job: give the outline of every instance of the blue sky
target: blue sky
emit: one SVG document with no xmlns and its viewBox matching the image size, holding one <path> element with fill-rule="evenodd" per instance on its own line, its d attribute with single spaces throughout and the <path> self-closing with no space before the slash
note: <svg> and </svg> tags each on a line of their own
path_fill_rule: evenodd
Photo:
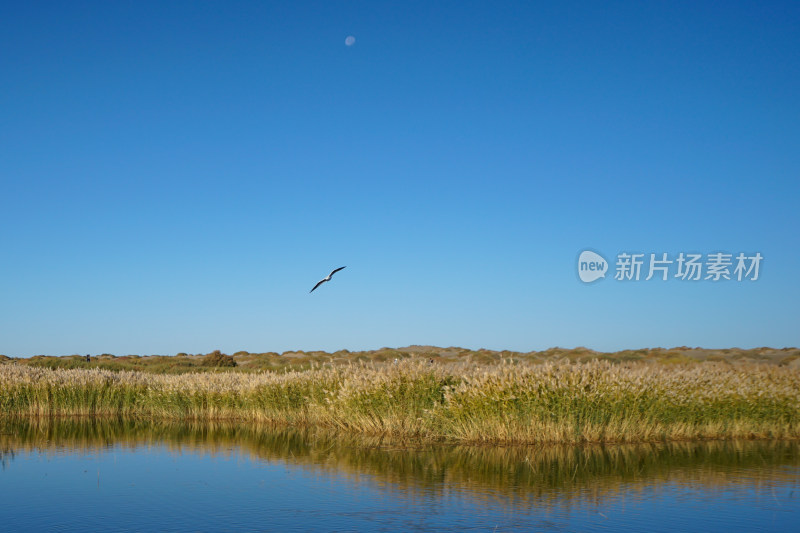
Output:
<svg viewBox="0 0 800 533">
<path fill-rule="evenodd" d="M 601 350 L 663 346 L 743 347 L 800 345 L 798 205 L 800 191 L 800 7 L 797 3 L 611 2 L 458 2 L 36 2 L 0 4 L 0 353 L 16 356 L 81 353 L 151 353 L 364 349 L 415 344 L 522 350 L 583 346 Z M 614 281 L 613 276 L 585 285 L 577 276 L 577 255 L 586 248 L 601 252 L 613 270 L 616 253 L 762 253 L 758 281 Z M 348 267 L 311 295 L 307 291 L 333 268 Z"/>
</svg>

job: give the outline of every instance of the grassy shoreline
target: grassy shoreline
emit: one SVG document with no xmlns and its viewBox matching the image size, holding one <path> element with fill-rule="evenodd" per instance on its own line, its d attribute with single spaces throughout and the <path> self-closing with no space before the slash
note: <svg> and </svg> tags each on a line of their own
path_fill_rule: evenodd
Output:
<svg viewBox="0 0 800 533">
<path fill-rule="evenodd" d="M 100 369 L 46 369 L 8 363 L 0 366 L 0 416 L 117 416 L 163 420 L 228 420 L 326 428 L 359 434 L 391 436 L 431 441 L 518 444 L 542 443 L 643 442 L 698 439 L 759 438 L 800 438 L 800 371 L 792 368 L 762 365 L 718 363 L 655 365 L 638 362 L 615 364 L 597 359 L 586 363 L 501 364 L 488 366 L 472 363 L 442 365 L 416 359 L 398 362 L 332 366 L 298 372 L 272 373 L 217 372 L 164 375 L 131 371 L 114 372 Z"/>
</svg>

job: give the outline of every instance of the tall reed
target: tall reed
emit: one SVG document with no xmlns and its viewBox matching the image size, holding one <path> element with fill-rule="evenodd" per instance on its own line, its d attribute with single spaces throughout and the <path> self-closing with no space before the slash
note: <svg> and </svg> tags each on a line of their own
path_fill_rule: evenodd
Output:
<svg viewBox="0 0 800 533">
<path fill-rule="evenodd" d="M 585 364 L 559 363 L 484 366 L 469 364 L 440 366 L 418 361 L 403 361 L 398 364 L 371 364 L 318 368 L 302 372 L 247 374 L 222 372 L 167 375 L 96 370 L 53 370 L 10 364 L 0 365 L 0 414 L 29 416 L 72 415 L 122 416 L 167 419 L 241 420 L 301 426 L 311 425 L 369 434 L 467 442 L 533 443 L 538 442 L 622 442 L 717 438 L 800 438 L 800 371 L 782 367 L 751 365 L 734 366 L 714 363 L 668 366 L 641 363 L 615 364 L 596 360 Z"/>
</svg>

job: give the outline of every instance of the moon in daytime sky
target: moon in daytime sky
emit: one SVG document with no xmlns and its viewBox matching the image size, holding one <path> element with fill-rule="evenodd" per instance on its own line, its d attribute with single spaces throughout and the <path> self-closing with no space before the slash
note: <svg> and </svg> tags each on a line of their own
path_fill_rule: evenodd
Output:
<svg viewBox="0 0 800 533">
<path fill-rule="evenodd" d="M 352 46 L 355 42 L 355 37 L 351 35 L 349 36 L 347 36 L 345 40 L 345 45 L 349 47 L 350 46 Z"/>
</svg>

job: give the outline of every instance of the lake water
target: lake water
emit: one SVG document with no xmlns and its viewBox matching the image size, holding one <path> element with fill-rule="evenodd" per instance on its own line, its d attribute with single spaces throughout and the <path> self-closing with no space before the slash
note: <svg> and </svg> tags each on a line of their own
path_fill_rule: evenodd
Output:
<svg viewBox="0 0 800 533">
<path fill-rule="evenodd" d="M 231 424 L 179 424 L 62 419 L 30 421 L 0 421 L 0 531 L 60 530 L 149 531 L 530 531 L 755 531 L 800 531 L 800 445 L 796 442 L 711 442 L 628 446 L 518 447 L 413 446 L 388 440 L 345 437 L 312 431 L 290 431 Z"/>
</svg>

